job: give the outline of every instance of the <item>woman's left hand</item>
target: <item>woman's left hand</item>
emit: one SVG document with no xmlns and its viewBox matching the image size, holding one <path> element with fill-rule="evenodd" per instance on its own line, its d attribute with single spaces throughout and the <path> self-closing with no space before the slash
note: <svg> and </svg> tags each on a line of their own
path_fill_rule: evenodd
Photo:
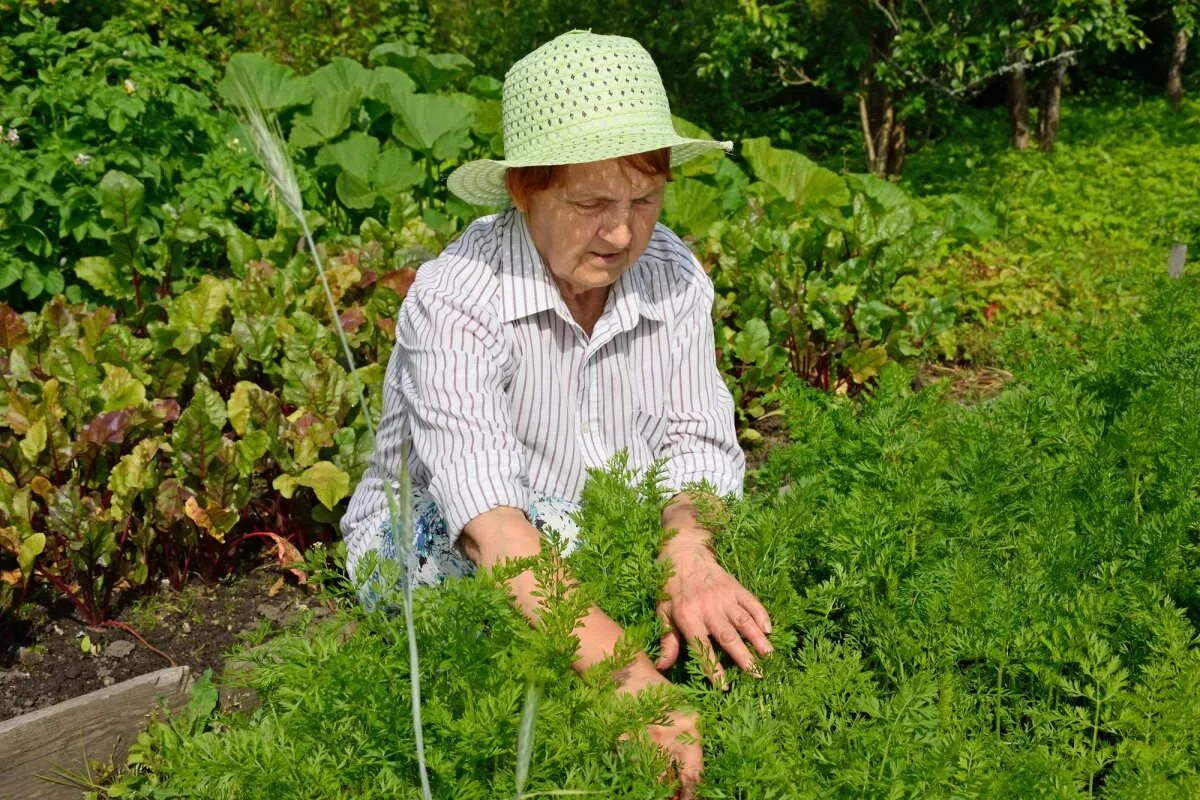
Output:
<svg viewBox="0 0 1200 800">
<path fill-rule="evenodd" d="M 658 604 L 658 614 L 670 631 L 661 639 L 661 654 L 655 665 L 659 670 L 665 670 L 675 663 L 681 650 L 681 642 L 687 642 L 700 660 L 705 673 L 714 684 L 726 687 L 724 671 L 713 647 L 713 641 L 742 669 L 759 677 L 754 655 L 747 646 L 747 642 L 762 656 L 773 651 L 767 637 L 771 630 L 769 615 L 758 599 L 719 565 L 704 539 L 680 534 L 664 547 L 660 557 L 671 562 L 673 572 L 664 585 L 665 599 Z"/>
</svg>

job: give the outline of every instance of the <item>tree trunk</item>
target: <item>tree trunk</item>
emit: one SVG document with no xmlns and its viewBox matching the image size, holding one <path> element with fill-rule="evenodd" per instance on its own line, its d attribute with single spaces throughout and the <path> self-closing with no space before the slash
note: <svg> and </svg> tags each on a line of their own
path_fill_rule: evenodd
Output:
<svg viewBox="0 0 1200 800">
<path fill-rule="evenodd" d="M 903 168 L 906 151 L 906 124 L 897 114 L 897 97 L 893 89 L 873 78 L 873 63 L 888 59 L 898 29 L 878 28 L 871 34 L 872 56 L 860 72 L 858 99 L 869 172 L 881 177 L 897 176 Z M 893 2 L 887 2 L 879 6 L 890 19 L 894 16 Z"/>
<path fill-rule="evenodd" d="M 1024 151 L 1029 147 L 1030 141 L 1029 108 L 1028 89 L 1025 68 L 1022 63 L 1009 74 L 1008 83 L 1008 105 L 1012 142 L 1012 146 L 1019 151 Z"/>
<path fill-rule="evenodd" d="M 1187 32 L 1181 29 L 1176 31 L 1172 56 L 1168 75 L 1167 92 L 1169 98 L 1175 111 L 1179 112 L 1181 108 L 1183 91 L 1182 74 L 1189 42 L 1189 37 Z"/>
<path fill-rule="evenodd" d="M 875 161 L 871 166 L 871 172 L 881 177 L 887 177 L 887 166 L 890 159 L 892 133 L 895 120 L 895 110 L 890 91 L 883 91 L 877 101 L 873 115 L 873 128 L 875 136 L 874 148 L 876 155 Z"/>
<path fill-rule="evenodd" d="M 906 122 L 897 118 L 895 96 L 889 88 L 872 82 L 859 95 L 860 121 L 864 137 L 868 168 L 871 173 L 884 178 L 899 175 L 903 168 L 906 155 Z"/>
<path fill-rule="evenodd" d="M 1061 113 L 1061 94 L 1068 63 L 1065 58 L 1055 62 L 1045 81 L 1040 100 L 1038 126 L 1040 151 L 1048 152 L 1052 150 L 1059 132 Z"/>
<path fill-rule="evenodd" d="M 902 120 L 896 120 L 892 127 L 888 157 L 886 168 L 885 177 L 898 176 L 902 173 L 906 157 L 906 123 Z"/>
</svg>

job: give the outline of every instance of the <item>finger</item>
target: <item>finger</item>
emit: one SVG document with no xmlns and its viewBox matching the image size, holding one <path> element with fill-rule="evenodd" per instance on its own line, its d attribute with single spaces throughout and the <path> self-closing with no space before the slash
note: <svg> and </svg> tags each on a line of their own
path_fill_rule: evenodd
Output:
<svg viewBox="0 0 1200 800">
<path fill-rule="evenodd" d="M 695 798 L 695 789 L 700 782 L 702 770 L 702 749 L 698 742 L 681 747 L 678 753 L 678 774 L 681 786 L 680 798 Z"/>
<path fill-rule="evenodd" d="M 744 639 L 750 642 L 760 655 L 765 655 L 774 651 L 766 635 L 751 611 L 743 607 L 735 608 L 729 619 L 730 623 L 734 626 Z"/>
<path fill-rule="evenodd" d="M 666 631 L 660 640 L 660 655 L 655 664 L 657 670 L 664 670 L 672 666 L 677 660 L 680 650 L 680 640 L 679 635 L 672 627 L 666 604 L 660 604 L 657 610 L 658 615 Z"/>
<path fill-rule="evenodd" d="M 664 635 L 660 641 L 660 655 L 655 664 L 656 669 L 661 671 L 670 668 L 676 661 L 680 652 L 679 639 L 676 633 L 671 632 Z"/>
<path fill-rule="evenodd" d="M 747 648 L 738 630 L 727 622 L 721 622 L 711 627 L 710 634 L 714 640 L 732 659 L 741 669 L 757 674 L 757 667 L 754 657 Z"/>
<path fill-rule="evenodd" d="M 750 592 L 743 589 L 739 599 L 740 605 L 750 613 L 764 633 L 769 635 L 772 631 L 772 624 L 769 613 L 759 600 Z"/>
</svg>

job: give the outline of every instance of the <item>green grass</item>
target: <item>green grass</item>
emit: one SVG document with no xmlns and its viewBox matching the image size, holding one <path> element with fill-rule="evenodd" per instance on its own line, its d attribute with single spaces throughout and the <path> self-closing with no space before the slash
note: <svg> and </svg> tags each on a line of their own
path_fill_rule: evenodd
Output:
<svg viewBox="0 0 1200 800">
<path fill-rule="evenodd" d="M 963 258 L 933 268 L 921 279 L 926 286 L 952 288 L 958 295 L 962 322 L 959 330 L 967 359 L 985 362 L 998 358 L 993 346 L 1008 324 L 1026 324 L 1055 332 L 1063 343 L 1077 346 L 1079 332 L 1141 307 L 1147 286 L 1166 269 L 1168 253 L 1173 241 L 1191 244 L 1192 272 L 1200 268 L 1200 208 L 1195 187 L 1200 186 L 1200 101 L 1187 99 L 1180 114 L 1172 112 L 1165 98 L 1141 96 L 1128 87 L 1116 86 L 1102 94 L 1068 98 L 1064 106 L 1062 132 L 1053 153 L 1017 152 L 1009 147 L 1004 109 L 963 112 L 946 138 L 912 155 L 902 183 L 914 193 L 932 199 L 948 193 L 964 194 L 995 213 L 1001 226 L 996 241 Z"/>
</svg>

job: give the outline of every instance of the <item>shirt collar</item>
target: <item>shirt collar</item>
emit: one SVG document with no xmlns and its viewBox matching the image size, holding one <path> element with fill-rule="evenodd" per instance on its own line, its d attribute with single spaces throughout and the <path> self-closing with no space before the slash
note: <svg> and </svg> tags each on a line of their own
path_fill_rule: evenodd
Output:
<svg viewBox="0 0 1200 800">
<path fill-rule="evenodd" d="M 567 320 L 571 320 L 570 312 L 534 245 L 523 215 L 511 207 L 502 214 L 500 244 L 502 310 L 504 322 L 511 322 L 551 309 Z M 602 319 L 614 310 L 620 330 L 631 330 L 636 324 L 638 315 L 660 322 L 663 318 L 662 311 L 649 295 L 645 272 L 653 266 L 644 255 L 621 276 L 613 288 Z"/>
</svg>

